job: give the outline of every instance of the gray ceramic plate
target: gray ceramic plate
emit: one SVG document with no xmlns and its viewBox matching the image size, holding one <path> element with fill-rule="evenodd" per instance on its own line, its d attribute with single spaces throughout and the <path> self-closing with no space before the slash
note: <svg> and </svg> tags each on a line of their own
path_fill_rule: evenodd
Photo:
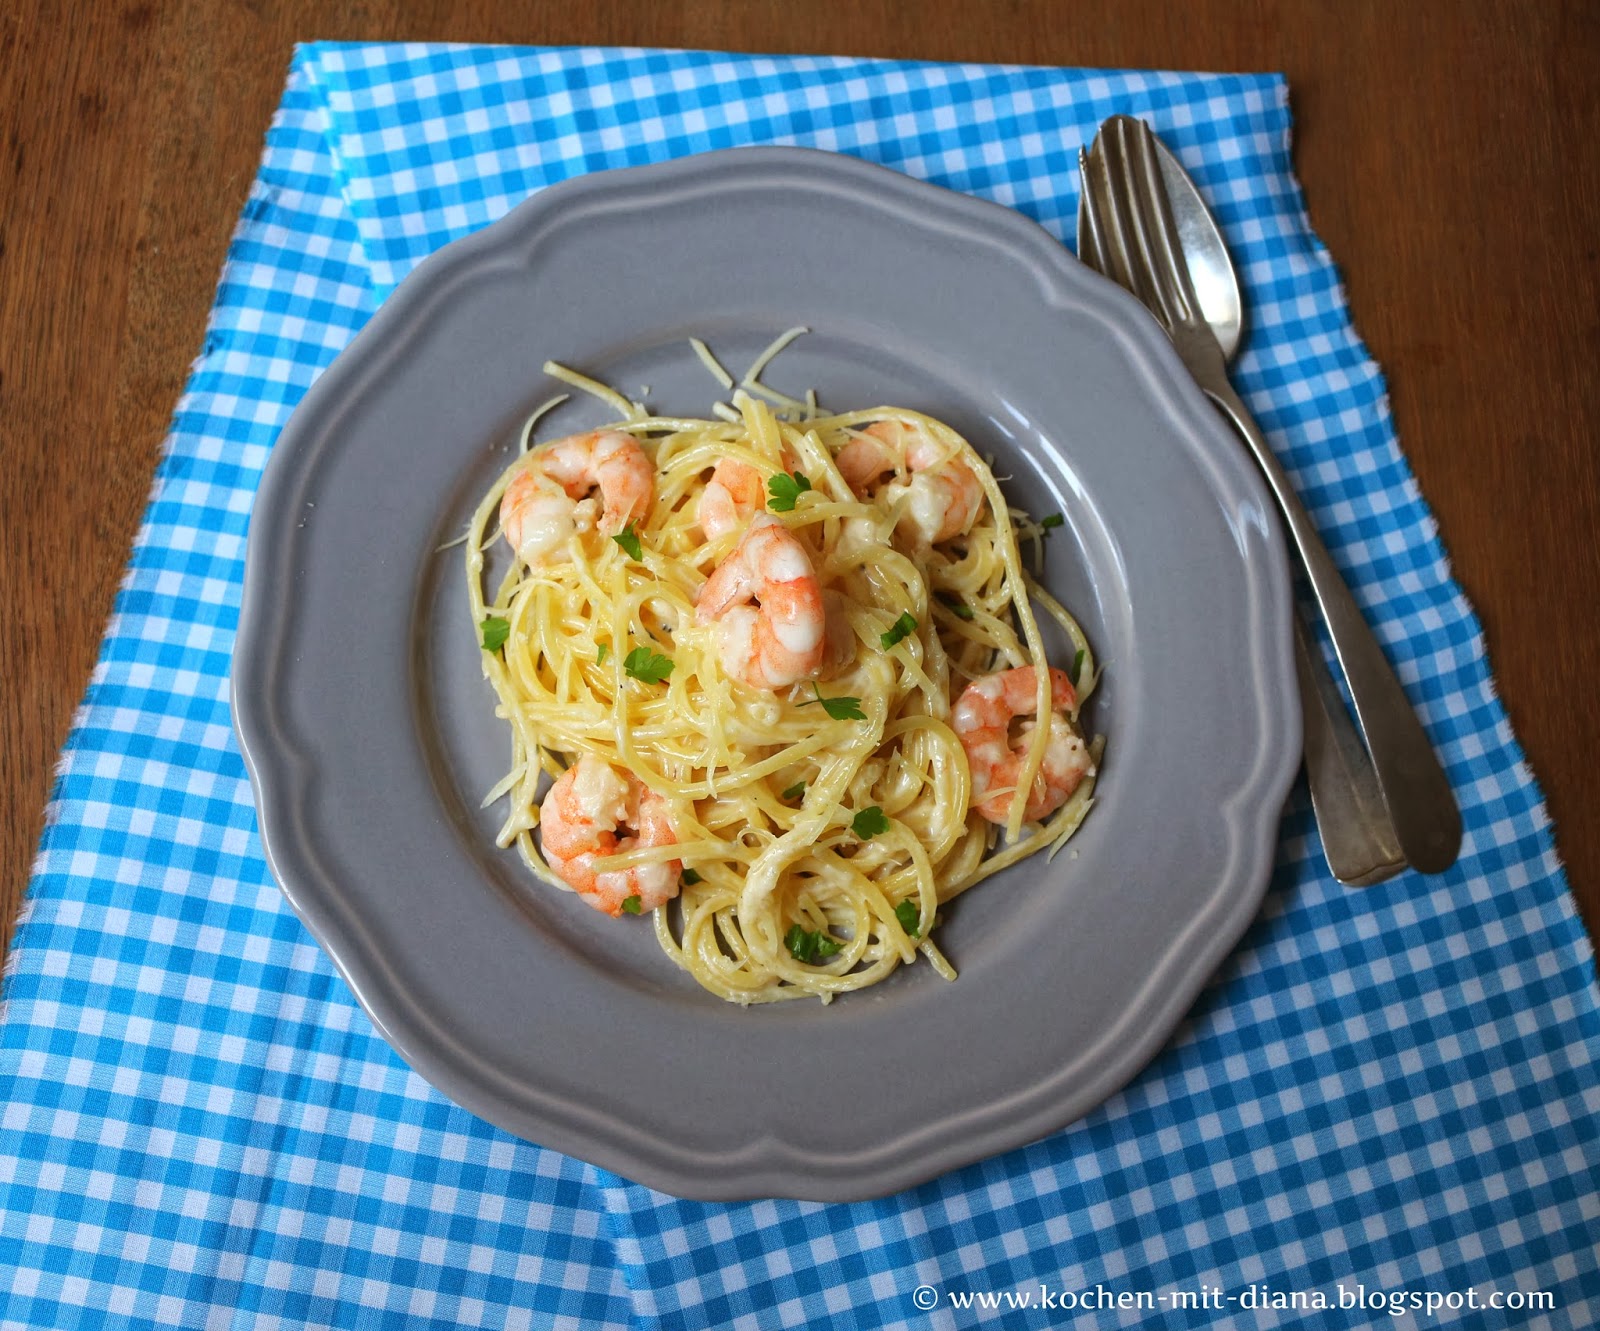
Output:
<svg viewBox="0 0 1600 1331">
<path fill-rule="evenodd" d="M 798 149 L 744 149 L 585 177 L 554 187 L 419 266 L 309 392 L 275 448 L 254 509 L 233 679 L 235 720 L 254 783 L 266 855 L 285 893 L 399 1054 L 449 1097 L 508 1131 L 683 1197 L 854 1199 L 882 1195 L 1052 1132 L 1092 1110 L 1152 1058 L 1259 908 L 1299 747 L 1285 559 L 1263 487 L 1145 314 L 1020 215 L 845 157 Z M 950 985 L 920 964 L 828 1007 L 809 1001 L 741 1011 L 703 992 L 659 953 L 647 922 L 615 922 L 535 882 L 491 840 L 501 812 L 477 807 L 506 764 L 509 749 L 480 671 L 455 549 L 440 555 L 500 468 L 524 414 L 558 389 L 537 368 L 551 357 L 634 391 L 647 384 L 657 410 L 705 415 L 719 390 L 685 343 L 699 335 L 738 373 L 778 331 L 798 323 L 813 329 L 775 362 L 767 381 L 839 408 L 903 403 L 941 416 L 994 456 L 1011 497 L 1037 514 L 1061 510 L 1068 522 L 1049 542 L 1045 583 L 1080 615 L 1107 668 L 1090 723 L 1109 738 L 1098 804 L 1067 853 L 1018 866 L 959 899 L 939 937 L 961 978 Z M 584 398 L 545 421 L 541 438 L 600 423 L 606 409 Z"/>
</svg>

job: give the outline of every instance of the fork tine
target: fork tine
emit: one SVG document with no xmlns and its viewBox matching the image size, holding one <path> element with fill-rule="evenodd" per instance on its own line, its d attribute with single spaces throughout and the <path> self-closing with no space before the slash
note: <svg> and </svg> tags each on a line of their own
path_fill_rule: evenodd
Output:
<svg viewBox="0 0 1600 1331">
<path fill-rule="evenodd" d="M 1153 260 L 1131 165 L 1127 128 L 1131 118 L 1119 115 L 1110 118 L 1103 124 L 1100 137 L 1101 167 L 1107 201 L 1108 229 L 1126 258 L 1126 272 L 1117 278 L 1171 331 L 1174 312 L 1158 282 L 1159 266 Z"/>
<path fill-rule="evenodd" d="M 1199 305 L 1192 286 L 1165 183 L 1162 177 L 1153 133 L 1145 122 L 1128 118 L 1124 127 L 1130 177 L 1138 207 L 1141 239 L 1164 305 L 1168 309 L 1174 323 L 1193 324 L 1200 321 Z"/>
<path fill-rule="evenodd" d="M 1092 147 L 1087 154 L 1080 153 L 1080 170 L 1082 174 L 1084 197 L 1097 269 L 1120 285 L 1128 284 L 1126 260 L 1112 228 L 1112 219 L 1107 192 L 1103 160 Z"/>
<path fill-rule="evenodd" d="M 1084 204 L 1083 211 L 1087 226 L 1079 237 L 1079 260 L 1101 274 L 1106 273 L 1105 247 L 1101 233 L 1094 188 L 1090 178 L 1089 156 L 1087 150 L 1080 145 L 1078 156 L 1081 196 Z"/>
<path fill-rule="evenodd" d="M 1086 157 L 1086 197 L 1091 224 L 1102 263 L 1101 271 L 1132 293 L 1159 318 L 1159 309 L 1152 305 L 1148 282 L 1132 227 L 1132 208 L 1111 161 L 1106 135 L 1102 133 Z"/>
</svg>

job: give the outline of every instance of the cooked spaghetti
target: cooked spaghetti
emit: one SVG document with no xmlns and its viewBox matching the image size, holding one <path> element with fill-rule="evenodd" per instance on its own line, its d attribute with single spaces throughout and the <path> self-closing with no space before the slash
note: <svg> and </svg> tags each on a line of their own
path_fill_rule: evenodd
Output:
<svg viewBox="0 0 1600 1331">
<path fill-rule="evenodd" d="M 499 844 L 516 846 L 535 875 L 614 916 L 652 913 L 660 946 L 708 990 L 741 1004 L 835 994 L 872 985 L 920 954 L 946 979 L 956 974 L 931 938 L 944 904 L 993 873 L 1072 836 L 1090 807 L 1102 742 L 1084 743 L 1076 716 L 1097 675 L 1092 652 L 1076 622 L 1025 570 L 1019 541 L 1047 536 L 1049 526 L 1009 508 L 986 462 L 951 428 L 919 412 L 889 407 L 833 415 L 766 389 L 751 372 L 714 420 L 663 418 L 578 374 L 547 364 L 550 373 L 611 403 L 620 419 L 606 429 L 530 447 L 531 420 L 520 453 L 481 502 L 467 538 L 468 593 L 486 670 L 512 734 L 511 769 L 484 801 L 509 800 Z M 1034 604 L 1064 629 L 1070 659 L 1050 667 Z M 484 557 L 503 534 L 514 552 L 509 572 L 486 593 Z"/>
</svg>

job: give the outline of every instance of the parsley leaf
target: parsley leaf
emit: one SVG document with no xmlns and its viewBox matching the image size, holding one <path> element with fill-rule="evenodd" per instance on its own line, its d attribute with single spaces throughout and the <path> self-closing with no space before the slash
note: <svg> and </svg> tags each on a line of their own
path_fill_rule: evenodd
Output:
<svg viewBox="0 0 1600 1331">
<path fill-rule="evenodd" d="M 684 868 L 680 876 L 680 881 L 682 885 L 691 886 L 697 884 L 702 881 L 702 877 L 698 872 L 691 868 Z"/>
<path fill-rule="evenodd" d="M 887 632 L 880 634 L 880 642 L 883 649 L 888 650 L 913 633 L 917 627 L 917 620 L 908 612 L 903 612 Z"/>
<path fill-rule="evenodd" d="M 1068 676 L 1075 689 L 1078 685 L 1085 656 L 1085 651 L 1081 648 L 1076 651 Z"/>
<path fill-rule="evenodd" d="M 972 608 L 954 596 L 944 595 L 939 598 L 942 604 L 954 615 L 961 620 L 970 621 L 974 619 L 975 613 Z"/>
<path fill-rule="evenodd" d="M 1046 538 L 1051 529 L 1063 527 L 1065 519 L 1061 513 L 1057 512 L 1044 516 L 1038 524 L 1042 532 Z"/>
<path fill-rule="evenodd" d="M 625 673 L 643 682 L 652 684 L 664 682 L 672 672 L 675 665 L 671 658 L 651 651 L 648 647 L 640 646 L 630 651 L 624 659 Z"/>
<path fill-rule="evenodd" d="M 870 806 L 856 813 L 851 824 L 852 830 L 859 839 L 866 841 L 889 830 L 890 822 L 879 806 Z"/>
<path fill-rule="evenodd" d="M 496 651 L 503 647 L 509 636 L 510 628 L 509 620 L 498 616 L 490 615 L 484 618 L 481 625 L 482 645 L 485 650 Z"/>
<path fill-rule="evenodd" d="M 813 682 L 815 698 L 796 705 L 804 707 L 819 702 L 827 714 L 835 720 L 865 720 L 866 716 L 860 707 L 861 699 L 853 696 L 823 697 L 818 686 Z"/>
<path fill-rule="evenodd" d="M 634 561 L 641 561 L 643 556 L 642 545 L 635 529 L 635 524 L 630 521 L 620 532 L 612 536 L 612 540 L 618 544 Z"/>
<path fill-rule="evenodd" d="M 838 720 L 866 720 L 865 713 L 861 710 L 859 697 L 843 696 L 832 698 L 821 698 L 819 693 L 817 701 L 821 701 L 824 711 L 832 718 Z"/>
<path fill-rule="evenodd" d="M 596 665 L 604 664 L 610 652 L 610 643 L 603 642 L 599 644 L 596 655 Z"/>
<path fill-rule="evenodd" d="M 918 904 L 908 899 L 901 902 L 895 907 L 895 916 L 908 936 L 912 938 L 920 938 L 920 912 Z"/>
<path fill-rule="evenodd" d="M 806 788 L 806 781 L 800 781 L 781 792 L 781 798 L 785 800 L 790 800 L 799 798 L 803 799 Z"/>
<path fill-rule="evenodd" d="M 808 931 L 795 923 L 787 932 L 784 939 L 785 946 L 796 960 L 806 963 L 836 955 L 842 949 L 842 943 L 828 935 L 825 931 Z"/>
<path fill-rule="evenodd" d="M 786 512 L 793 511 L 800 494 L 813 488 L 806 475 L 802 472 L 788 473 L 779 472 L 768 480 L 768 508 L 777 512 Z"/>
<path fill-rule="evenodd" d="M 642 904 L 641 897 L 637 894 L 633 894 L 624 899 L 621 905 L 622 912 L 633 915 L 641 914 Z"/>
</svg>

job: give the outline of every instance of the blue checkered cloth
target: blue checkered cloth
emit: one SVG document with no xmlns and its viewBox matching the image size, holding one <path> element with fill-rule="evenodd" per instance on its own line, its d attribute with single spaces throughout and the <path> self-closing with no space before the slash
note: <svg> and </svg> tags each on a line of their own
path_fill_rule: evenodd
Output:
<svg viewBox="0 0 1600 1331">
<path fill-rule="evenodd" d="M 1537 790 L 1497 701 L 1480 634 L 1396 442 L 1379 372 L 1352 331 L 1335 268 L 1310 229 L 1290 167 L 1287 92 L 1281 79 L 616 50 L 317 44 L 300 49 L 224 271 L 204 348 L 181 401 L 103 651 L 64 753 L 40 856 L 4 983 L 0 1049 L 0 1322 L 15 1327 L 595 1327 L 1392 1326 L 1400 1316 L 1484 1326 L 1582 1327 L 1600 1323 L 1596 976 Z M 1113 111 L 1148 117 L 1201 183 L 1243 268 L 1252 330 L 1237 376 L 1423 714 L 1464 808 L 1465 852 L 1452 872 L 1351 892 L 1328 877 L 1302 788 L 1286 809 L 1274 876 L 1261 916 L 1149 1070 L 1086 1120 L 1048 1139 L 876 1203 L 685 1203 L 501 1133 L 434 1092 L 385 1045 L 269 878 L 228 709 L 228 677 L 251 500 L 275 437 L 305 390 L 417 261 L 552 182 L 588 171 L 750 143 L 797 143 L 849 153 L 1020 209 L 1066 240 L 1075 229 L 1075 148 Z"/>
</svg>

